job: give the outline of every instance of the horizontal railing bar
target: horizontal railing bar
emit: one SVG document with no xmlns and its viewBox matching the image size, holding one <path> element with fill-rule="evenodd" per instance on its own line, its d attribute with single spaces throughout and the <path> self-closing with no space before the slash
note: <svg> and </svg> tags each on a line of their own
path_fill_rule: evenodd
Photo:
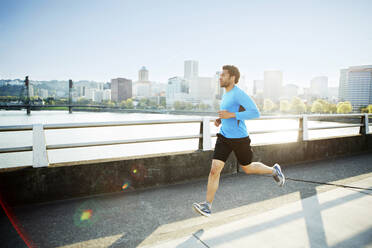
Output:
<svg viewBox="0 0 372 248">
<path fill-rule="evenodd" d="M 255 131 L 251 131 L 248 133 L 253 134 L 260 134 L 271 133 L 280 132 L 295 131 L 302 131 L 302 129 L 298 128 L 294 128 L 290 129 L 282 129 L 276 130 L 278 129 L 269 130 Z"/>
<path fill-rule="evenodd" d="M 0 148 L 0 153 L 9 153 L 16 152 L 31 151 L 33 150 L 32 146 L 26 146 L 22 147 L 16 147 L 4 148 Z"/>
<path fill-rule="evenodd" d="M 309 118 L 316 117 L 348 117 L 359 116 L 363 116 L 366 114 L 362 113 L 356 113 L 354 114 L 320 114 L 316 115 L 310 114 L 312 115 L 305 115 Z M 370 119 L 372 116 L 372 114 L 367 114 L 369 117 Z"/>
<path fill-rule="evenodd" d="M 286 116 L 259 116 L 261 117 L 254 119 L 250 119 L 253 120 L 259 120 L 263 119 L 261 120 L 274 119 L 297 119 L 301 117 L 301 115 L 288 115 Z"/>
<path fill-rule="evenodd" d="M 14 125 L 12 126 L 0 126 L 0 132 L 17 131 L 31 131 L 32 129 L 32 125 Z"/>
<path fill-rule="evenodd" d="M 137 139 L 117 140 L 118 141 L 91 142 L 79 143 L 65 144 L 47 145 L 47 150 L 60 149 L 72 148 L 85 147 L 97 146 L 114 145 L 124 144 L 139 143 L 149 142 L 164 141 L 176 140 L 189 139 L 200 138 L 202 137 L 201 133 L 196 135 L 179 136 L 167 137 L 149 138 Z"/>
<path fill-rule="evenodd" d="M 200 118 L 179 119 L 159 120 L 148 120 L 130 121 L 108 122 L 99 122 L 77 123 L 71 123 L 49 124 L 45 124 L 43 129 L 55 129 L 74 128 L 97 127 L 120 126 L 140 125 L 163 124 L 186 123 L 196 123 L 200 122 L 204 119 L 200 117 Z M 0 126 L 0 132 L 11 131 L 25 131 L 32 130 L 32 125 L 14 125 L 12 126 Z M 251 119 L 254 120 L 280 119 L 297 119 L 302 117 L 302 115 L 289 115 L 287 116 L 262 116 L 256 119 Z M 305 115 L 309 118 L 328 117 L 343 117 L 364 116 L 364 114 L 332 114 L 328 115 Z M 210 121 L 213 121 L 217 118 L 213 117 L 210 117 Z M 372 118 L 372 114 L 367 114 L 368 116 Z"/>
<path fill-rule="evenodd" d="M 152 120 L 130 121 L 108 122 L 77 123 L 73 123 L 65 124 L 64 123 L 58 124 L 46 124 L 44 125 L 44 129 L 54 129 L 75 128 L 97 127 L 122 126 L 141 125 L 165 124 L 169 124 L 194 123 L 200 123 L 202 120 L 202 118 L 198 118 L 196 119 L 185 119 L 173 120 L 175 119 L 169 120 Z"/>
<path fill-rule="evenodd" d="M 191 118 L 189 119 L 180 119 L 158 120 L 149 120 L 131 121 L 109 122 L 99 122 L 77 123 L 71 123 L 49 124 L 45 124 L 43 129 L 59 129 L 76 128 L 97 127 L 120 126 L 141 125 L 164 124 L 199 123 L 202 121 L 202 118 Z M 33 125 L 16 125 L 14 126 L 0 126 L 0 132 L 11 131 L 19 131 L 32 130 Z"/>
<path fill-rule="evenodd" d="M 356 127 L 365 126 L 362 124 L 349 124 L 351 125 L 335 126 L 320 127 L 316 127 L 308 128 L 308 130 L 312 130 L 327 129 L 342 128 Z"/>
</svg>

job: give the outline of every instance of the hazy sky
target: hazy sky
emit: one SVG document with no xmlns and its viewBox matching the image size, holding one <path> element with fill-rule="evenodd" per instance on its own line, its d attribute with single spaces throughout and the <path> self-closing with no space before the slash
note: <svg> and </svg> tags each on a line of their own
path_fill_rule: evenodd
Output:
<svg viewBox="0 0 372 248">
<path fill-rule="evenodd" d="M 253 79 L 263 79 L 263 70 L 282 70 L 284 77 L 284 83 L 294 83 L 304 86 L 308 85 L 312 77 L 324 75 L 329 77 L 329 86 L 338 86 L 339 70 L 347 66 L 372 64 L 372 0 L 351 0 L 287 1 L 275 0 L 271 1 L 261 0 L 224 1 L 212 0 L 104 0 L 0 0 L 0 78 L 23 78 L 28 74 L 32 80 L 79 80 L 86 79 L 106 82 L 115 77 L 124 77 L 134 80 L 138 80 L 138 70 L 144 65 L 149 69 L 150 80 L 164 82 L 169 78 L 175 76 L 183 76 L 184 60 L 190 59 L 199 60 L 199 75 L 204 76 L 211 76 L 225 64 L 235 64 L 250 83 Z"/>
</svg>

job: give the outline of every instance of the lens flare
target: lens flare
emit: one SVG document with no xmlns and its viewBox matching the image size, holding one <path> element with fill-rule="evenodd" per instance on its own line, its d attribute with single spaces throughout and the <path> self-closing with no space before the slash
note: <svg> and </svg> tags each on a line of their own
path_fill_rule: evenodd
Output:
<svg viewBox="0 0 372 248">
<path fill-rule="evenodd" d="M 127 189 L 129 186 L 130 185 L 129 182 L 125 182 L 122 187 L 123 190 Z"/>
<path fill-rule="evenodd" d="M 97 222 L 100 218 L 103 211 L 102 207 L 96 202 L 94 200 L 90 200 L 83 203 L 77 208 L 75 213 L 73 217 L 74 224 L 79 227 L 88 227 L 92 225 Z"/>
<path fill-rule="evenodd" d="M 143 182 L 144 180 L 147 176 L 147 168 L 142 164 L 137 164 L 132 166 L 130 172 L 132 180 L 133 179 L 138 182 Z"/>
<path fill-rule="evenodd" d="M 82 216 L 81 214 L 80 220 L 83 221 L 87 220 L 91 218 L 92 214 L 93 211 L 89 209 L 90 210 L 87 210 L 83 211 Z"/>
</svg>

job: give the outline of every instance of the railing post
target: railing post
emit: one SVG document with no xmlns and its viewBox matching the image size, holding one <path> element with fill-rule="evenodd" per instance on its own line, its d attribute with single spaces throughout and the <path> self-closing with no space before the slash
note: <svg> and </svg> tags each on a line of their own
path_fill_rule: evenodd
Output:
<svg viewBox="0 0 372 248">
<path fill-rule="evenodd" d="M 46 148 L 45 133 L 42 124 L 33 124 L 33 166 L 34 168 L 39 167 L 45 167 L 49 166 L 48 158 Z"/>
<path fill-rule="evenodd" d="M 203 120 L 203 149 L 204 151 L 211 150 L 211 142 L 210 125 L 210 118 L 206 117 L 204 117 Z"/>
<path fill-rule="evenodd" d="M 207 150 L 211 150 L 211 143 L 210 124 L 210 119 L 207 117 L 203 117 L 203 119 L 200 124 L 200 132 L 201 136 L 199 139 L 199 144 L 198 149 L 201 150 L 205 151 Z"/>
<path fill-rule="evenodd" d="M 305 115 L 303 115 L 302 128 L 302 139 L 303 141 L 307 141 L 308 139 L 308 117 L 305 113 Z"/>
<path fill-rule="evenodd" d="M 202 150 L 203 148 L 203 121 L 201 121 L 200 124 L 200 128 L 199 133 L 201 136 L 199 139 L 198 150 Z"/>
<path fill-rule="evenodd" d="M 27 75 L 25 79 L 26 93 L 26 103 L 27 115 L 30 115 L 31 111 L 30 102 L 29 87 L 29 79 Z"/>
<path fill-rule="evenodd" d="M 71 79 L 69 81 L 69 112 L 71 115 L 72 111 L 72 105 L 71 107 L 72 103 L 72 91 L 73 83 Z"/>
<path fill-rule="evenodd" d="M 299 119 L 299 126 L 298 137 L 297 141 L 300 142 L 304 141 L 303 140 L 303 116 L 300 116 Z"/>
<path fill-rule="evenodd" d="M 361 122 L 362 126 L 360 126 L 360 130 L 359 133 L 365 135 L 367 135 L 369 132 L 369 125 L 368 114 L 365 113 L 365 114 L 361 116 Z"/>
</svg>

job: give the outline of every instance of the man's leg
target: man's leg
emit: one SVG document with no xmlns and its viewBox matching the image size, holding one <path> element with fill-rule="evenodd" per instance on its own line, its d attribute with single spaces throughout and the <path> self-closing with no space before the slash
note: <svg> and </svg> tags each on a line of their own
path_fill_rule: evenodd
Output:
<svg viewBox="0 0 372 248">
<path fill-rule="evenodd" d="M 246 174 L 269 174 L 273 175 L 275 173 L 275 169 L 272 167 L 270 167 L 260 162 L 253 162 L 247 165 L 241 165 L 241 166 L 243 170 Z"/>
<path fill-rule="evenodd" d="M 225 162 L 221 161 L 222 160 L 213 159 L 211 168 L 208 179 L 207 191 L 206 198 L 207 202 L 208 202 L 212 204 L 214 197 L 219 185 L 220 174 L 224 166 Z"/>
</svg>

